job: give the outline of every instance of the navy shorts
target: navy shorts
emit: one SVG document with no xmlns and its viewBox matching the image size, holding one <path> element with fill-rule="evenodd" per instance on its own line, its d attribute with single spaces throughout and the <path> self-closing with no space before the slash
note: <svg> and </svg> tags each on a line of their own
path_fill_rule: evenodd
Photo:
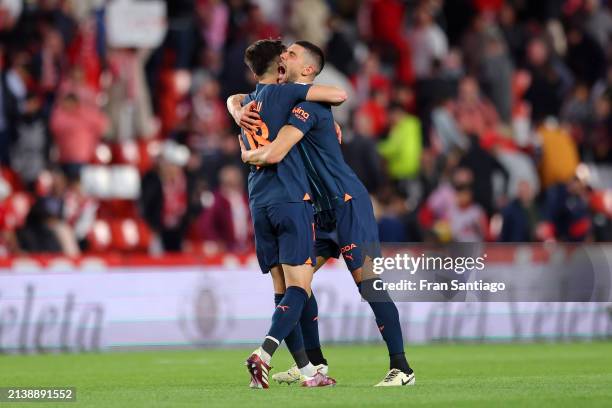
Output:
<svg viewBox="0 0 612 408">
<path fill-rule="evenodd" d="M 275 204 L 263 207 L 251 208 L 254 229 L 256 253 L 260 267 L 263 273 L 268 273 L 273 266 L 281 264 L 295 265 L 314 264 L 315 260 L 314 243 L 314 222 L 312 205 L 309 201 Z"/>
<path fill-rule="evenodd" d="M 360 196 L 352 198 L 345 202 L 337 202 L 335 208 L 337 220 L 336 229 L 332 232 L 327 232 L 317 229 L 315 247 L 317 257 L 321 256 L 327 258 L 331 257 L 338 258 L 342 254 L 349 270 L 353 271 L 363 266 L 366 257 L 374 258 L 381 256 L 378 228 L 369 196 L 365 194 Z"/>
</svg>

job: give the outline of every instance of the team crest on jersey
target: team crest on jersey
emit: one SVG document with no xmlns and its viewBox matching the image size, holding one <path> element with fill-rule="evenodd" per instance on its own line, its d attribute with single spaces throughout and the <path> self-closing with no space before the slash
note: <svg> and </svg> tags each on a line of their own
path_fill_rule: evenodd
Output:
<svg viewBox="0 0 612 408">
<path fill-rule="evenodd" d="M 297 118 L 304 122 L 306 122 L 309 117 L 309 113 L 307 112 L 303 109 L 299 107 L 295 107 L 292 111 L 292 112 L 295 116 Z"/>
</svg>

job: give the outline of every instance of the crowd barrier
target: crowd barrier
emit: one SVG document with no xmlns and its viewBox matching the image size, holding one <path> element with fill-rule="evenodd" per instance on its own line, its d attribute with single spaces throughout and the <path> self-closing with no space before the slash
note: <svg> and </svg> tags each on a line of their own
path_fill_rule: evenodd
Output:
<svg viewBox="0 0 612 408">
<path fill-rule="evenodd" d="M 269 277 L 260 273 L 253 256 L 225 257 L 204 260 L 185 256 L 174 257 L 125 259 L 118 258 L 70 259 L 44 257 L 4 259 L 0 264 L 0 352 L 20 353 L 64 351 L 68 352 L 153 348 L 218 347 L 257 344 L 265 335 L 273 308 L 272 286 Z M 612 334 L 612 323 L 608 303 L 486 302 L 443 303 L 425 302 L 397 302 L 406 342 L 410 344 L 440 342 L 546 341 L 587 340 L 609 338 Z M 368 304 L 362 301 L 342 260 L 323 267 L 315 276 L 313 287 L 318 300 L 321 341 L 325 344 L 377 342 L 381 339 Z M 498 259 L 489 259 L 489 264 L 501 270 L 516 268 L 519 257 L 505 251 Z M 520 268 L 545 266 L 554 259 L 534 255 L 532 263 L 526 262 L 523 250 L 520 256 Z"/>
</svg>

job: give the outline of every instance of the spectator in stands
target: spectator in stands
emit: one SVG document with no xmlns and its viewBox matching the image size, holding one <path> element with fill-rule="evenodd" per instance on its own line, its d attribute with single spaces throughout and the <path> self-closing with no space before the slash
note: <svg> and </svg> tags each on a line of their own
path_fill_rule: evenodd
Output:
<svg viewBox="0 0 612 408">
<path fill-rule="evenodd" d="M 603 5 L 601 1 L 597 0 L 584 0 L 584 8 L 586 16 L 585 21 L 585 27 L 590 36 L 596 40 L 600 46 L 605 49 L 607 46 L 612 36 L 612 14 L 609 9 L 609 4 Z"/>
<path fill-rule="evenodd" d="M 383 135 L 389 125 L 388 109 L 390 102 L 390 90 L 383 88 L 376 88 L 372 90 L 371 97 L 364 104 L 360 106 L 356 114 L 360 116 L 366 116 L 370 118 L 373 129 L 372 129 L 377 138 Z"/>
<path fill-rule="evenodd" d="M 190 147 L 200 150 L 206 150 L 219 144 L 229 124 L 228 116 L 226 112 L 225 103 L 221 101 L 219 93 L 220 91 L 220 84 L 213 78 L 207 77 L 203 77 L 195 85 L 195 92 L 192 98 L 193 120 L 191 127 L 196 135 L 193 141 L 190 141 Z"/>
<path fill-rule="evenodd" d="M 472 172 L 466 168 L 458 168 L 453 172 L 452 183 L 443 183 L 432 193 L 420 215 L 421 221 L 425 227 L 429 228 L 436 241 L 445 242 L 451 241 L 458 242 L 481 242 L 486 238 L 487 230 L 487 221 L 486 214 L 480 206 L 473 202 L 473 185 L 474 177 Z"/>
<path fill-rule="evenodd" d="M 417 177 L 420 165 L 422 146 L 422 132 L 420 122 L 418 118 L 405 112 L 402 106 L 395 104 L 390 109 L 390 121 L 391 129 L 387 138 L 379 142 L 378 146 L 378 150 L 382 157 L 386 159 L 388 166 L 388 171 L 391 178 L 397 181 L 412 179 Z"/>
<path fill-rule="evenodd" d="M 492 147 L 488 148 L 503 167 L 507 171 L 508 175 L 507 198 L 512 199 L 518 196 L 520 191 L 520 184 L 524 182 L 529 183 L 530 189 L 536 193 L 540 192 L 540 182 L 535 164 L 531 156 L 524 152 L 518 149 L 506 139 L 491 141 Z M 503 200 L 497 199 L 498 204 Z M 506 198 L 502 195 L 501 199 Z"/>
<path fill-rule="evenodd" d="M 96 213 L 99 206 L 97 200 L 87 194 L 83 191 L 80 178 L 69 180 L 65 192 L 63 195 L 62 210 L 62 217 L 74 232 L 75 237 L 81 249 L 87 249 L 88 244 L 87 239 L 88 235 L 92 229 L 96 218 Z"/>
<path fill-rule="evenodd" d="M 252 225 L 248 203 L 248 198 L 245 193 L 243 176 L 239 167 L 231 165 L 220 169 L 220 186 L 212 195 L 211 199 L 204 200 L 204 207 L 197 221 L 199 236 L 205 243 L 212 243 L 221 252 L 242 252 L 252 247 Z"/>
<path fill-rule="evenodd" d="M 346 162 L 355 172 L 370 194 L 376 194 L 385 182 L 382 158 L 377 152 L 374 133 L 370 117 L 365 116 L 353 115 L 353 131 L 343 130 L 343 139 L 341 147 Z"/>
<path fill-rule="evenodd" d="M 330 37 L 330 32 L 327 23 L 330 13 L 327 3 L 323 0 L 298 0 L 293 2 L 293 8 L 290 20 L 289 25 L 295 36 L 297 38 L 311 42 L 321 47 L 325 47 Z"/>
<path fill-rule="evenodd" d="M 32 253 L 56 253 L 63 254 L 67 256 L 78 256 L 80 251 L 73 232 L 64 221 L 53 214 L 53 209 L 48 207 L 48 200 L 38 200 L 32 207 L 26 219 L 25 225 L 17 231 L 17 236 L 20 248 L 25 252 Z"/>
<path fill-rule="evenodd" d="M 414 80 L 414 74 L 409 43 L 403 35 L 403 26 L 406 13 L 406 5 L 399 0 L 370 0 L 365 2 L 365 6 L 360 9 L 363 17 L 362 20 L 367 22 L 360 27 L 365 38 L 373 43 L 373 48 L 382 56 L 384 60 L 394 65 L 394 69 L 395 75 L 399 82 L 411 84 Z"/>
<path fill-rule="evenodd" d="M 481 136 L 488 131 L 496 131 L 499 123 L 499 118 L 494 106 L 486 98 L 481 95 L 480 89 L 477 81 L 472 77 L 467 76 L 462 79 L 459 85 L 458 97 L 452 107 L 453 114 L 461 130 L 464 134 Z"/>
<path fill-rule="evenodd" d="M 531 104 L 531 116 L 533 121 L 537 122 L 549 116 L 557 116 L 560 111 L 563 99 L 561 74 L 553 62 L 548 45 L 542 38 L 534 38 L 527 45 L 527 69 L 531 76 L 529 85 L 524 98 Z"/>
<path fill-rule="evenodd" d="M 458 166 L 460 158 L 460 153 L 455 150 L 451 150 L 447 155 L 437 157 L 437 164 L 432 149 L 424 151 L 423 157 L 424 171 L 421 175 L 421 180 L 424 200 L 423 204 L 419 210 L 419 222 L 425 230 L 431 230 L 437 221 L 447 219 L 449 214 L 449 205 L 455 198 L 454 190 L 452 186 L 452 177 Z"/>
<path fill-rule="evenodd" d="M 481 63 L 479 79 L 485 93 L 491 101 L 499 114 L 501 119 L 504 124 L 509 124 L 511 119 L 512 103 L 512 79 L 514 68 L 513 63 L 509 56 L 507 48 L 501 33 L 495 31 L 486 35 L 484 53 Z"/>
<path fill-rule="evenodd" d="M 81 66 L 73 66 L 70 70 L 67 76 L 61 81 L 58 93 L 60 98 L 65 95 L 72 94 L 76 95 L 80 102 L 85 105 L 88 105 L 94 108 L 98 107 L 98 95 L 95 89 L 91 85 L 86 82 L 85 74 Z"/>
<path fill-rule="evenodd" d="M 524 47 L 527 40 L 527 34 L 523 23 L 518 21 L 517 20 L 517 12 L 510 3 L 506 2 L 505 1 L 499 14 L 499 21 L 500 29 L 503 35 L 511 56 L 515 62 L 523 61 L 524 57 Z"/>
<path fill-rule="evenodd" d="M 199 0 L 196 5 L 196 10 L 201 23 L 201 31 L 208 50 L 217 53 L 221 52 L 226 40 L 228 20 L 229 18 L 229 9 L 226 3 L 221 0 Z"/>
<path fill-rule="evenodd" d="M 431 113 L 432 129 L 431 127 L 432 134 L 431 139 L 437 150 L 444 155 L 454 149 L 465 150 L 469 147 L 469 141 L 466 135 L 460 129 L 452 114 L 452 108 L 453 104 L 452 100 L 446 98 L 441 100 Z"/>
<path fill-rule="evenodd" d="M 152 231 L 157 234 L 164 250 L 174 252 L 181 250 L 184 236 L 186 232 L 188 219 L 188 202 L 187 179 L 183 169 L 189 158 L 189 152 L 187 148 L 174 142 L 168 141 L 164 145 L 156 167 L 143 176 L 141 188 L 142 192 L 140 201 L 142 214 Z"/>
<path fill-rule="evenodd" d="M 196 30 L 196 16 L 194 12 L 196 0 L 166 0 L 168 15 L 168 31 L 165 40 L 165 44 L 175 51 L 174 68 L 178 70 L 186 70 L 190 68 L 193 61 L 193 58 L 198 46 L 197 41 L 198 36 Z"/>
<path fill-rule="evenodd" d="M 9 165 L 9 158 L 10 144 L 16 131 L 15 127 L 16 121 L 20 113 L 20 107 L 26 94 L 26 88 L 22 78 L 17 71 L 8 66 L 5 55 L 6 53 L 5 46 L 0 43 L 0 165 L 4 164 Z"/>
<path fill-rule="evenodd" d="M 232 133 L 227 133 L 220 141 L 220 145 L 218 149 L 209 149 L 202 153 L 202 165 L 199 170 L 204 177 L 209 188 L 213 190 L 218 189 L 220 182 L 219 177 L 221 169 L 229 165 L 235 165 L 242 169 L 246 177 L 250 169 L 240 160 L 240 150 L 239 146 L 236 142 L 236 136 Z"/>
<path fill-rule="evenodd" d="M 15 138 L 11 151 L 11 164 L 12 168 L 20 177 L 22 182 L 31 187 L 35 181 L 46 166 L 47 133 L 45 120 L 42 103 L 42 99 L 37 94 L 29 94 L 22 105 L 22 112 L 15 120 Z"/>
<path fill-rule="evenodd" d="M 534 200 L 534 191 L 529 181 L 525 180 L 521 180 L 518 184 L 518 188 L 517 197 L 513 200 L 502 211 L 502 229 L 499 237 L 499 241 L 506 242 L 530 242 L 535 240 L 536 236 L 536 227 L 541 218 L 536 204 Z"/>
<path fill-rule="evenodd" d="M 611 138 L 612 132 L 612 91 L 608 90 L 607 92 L 596 99 L 594 105 L 594 122 L 591 145 L 589 151 L 592 155 L 595 162 L 612 163 L 612 142 Z"/>
<path fill-rule="evenodd" d="M 50 226 L 53 218 L 45 207 L 43 201 L 38 201 L 32 207 L 27 217 L 25 225 L 17 231 L 17 236 L 20 248 L 25 252 L 35 253 L 39 252 L 48 253 L 61 253 L 62 249 L 58 238 Z"/>
<path fill-rule="evenodd" d="M 380 202 L 382 206 L 379 216 L 378 221 L 379 238 L 381 242 L 404 242 L 413 241 L 409 238 L 407 220 L 408 214 L 408 210 L 405 197 L 403 197 L 391 187 L 387 186 Z"/>
<path fill-rule="evenodd" d="M 50 128 L 59 153 L 59 162 L 69 176 L 76 177 L 80 172 L 82 166 L 92 160 L 97 146 L 108 127 L 108 121 L 105 115 L 98 109 L 81 102 L 76 94 L 70 93 L 63 96 L 53 111 L 50 120 Z"/>
<path fill-rule="evenodd" d="M 327 62 L 337 68 L 344 76 L 351 77 L 359 68 L 355 54 L 355 50 L 356 40 L 350 35 L 351 25 L 337 16 L 333 16 L 328 20 L 331 32 L 329 40 L 326 45 L 326 52 Z"/>
<path fill-rule="evenodd" d="M 493 22 L 490 17 L 482 13 L 475 13 L 469 17 L 471 20 L 469 28 L 464 32 L 461 41 L 461 49 L 463 53 L 466 71 L 470 75 L 474 75 L 478 72 L 481 65 L 481 61 L 483 54 L 484 46 L 487 34 L 496 29 Z"/>
<path fill-rule="evenodd" d="M 592 102 L 589 97 L 589 89 L 586 84 L 579 82 L 575 86 L 571 94 L 564 104 L 562 108 L 560 116 L 561 120 L 569 126 L 571 134 L 575 140 L 583 142 L 590 147 L 589 141 L 585 140 L 590 133 L 594 122 Z"/>
<path fill-rule="evenodd" d="M 9 203 L 7 199 L 11 195 L 12 189 L 10 184 L 0 176 L 0 257 L 4 257 L 19 250 L 14 232 L 14 222 L 11 218 Z"/>
<path fill-rule="evenodd" d="M 108 54 L 108 64 L 107 77 L 109 82 L 107 91 L 108 97 L 107 111 L 112 125 L 112 137 L 119 140 L 128 140 L 140 137 L 152 137 L 157 130 L 157 121 L 153 116 L 150 92 L 146 85 L 145 80 L 144 66 L 150 55 L 150 51 L 145 49 L 134 50 L 130 49 L 109 49 Z M 169 78 L 178 81 L 185 76 L 189 76 L 185 70 L 173 76 L 174 72 L 168 74 Z M 173 93 L 169 93 L 170 104 L 175 101 L 171 97 Z M 157 105 L 159 110 L 160 104 L 164 106 L 160 100 Z"/>
<path fill-rule="evenodd" d="M 391 83 L 388 77 L 381 72 L 381 62 L 379 56 L 373 52 L 369 52 L 357 73 L 350 79 L 355 92 L 355 97 L 358 103 L 360 104 L 368 100 L 374 90 L 389 90 L 391 87 Z"/>
<path fill-rule="evenodd" d="M 276 25 L 266 20 L 259 5 L 252 3 L 250 3 L 248 7 L 248 26 L 250 30 L 250 34 L 256 38 L 276 38 L 280 37 L 280 31 Z M 310 12 L 309 16 L 313 16 L 313 10 L 309 10 Z M 325 23 L 325 18 L 321 22 Z M 318 21 L 314 21 L 314 23 L 318 23 Z M 310 3 L 309 5 L 305 7 L 310 7 Z M 304 38 L 299 36 L 298 36 L 298 38 Z"/>
<path fill-rule="evenodd" d="M 29 1 L 5 14 L 6 1 L 0 5 L 0 34 L 0 163 L 10 164 L 11 192 L 4 202 L 12 229 L 22 222 L 30 203 L 24 184 L 50 215 L 38 217 L 58 239 L 62 252 L 74 254 L 67 232 L 82 238 L 81 208 L 90 199 L 71 187 L 78 181 L 79 168 L 90 161 L 104 133 L 110 155 L 95 157 L 107 164 L 123 163 L 126 138 L 140 157 L 137 164 L 143 173 L 148 172 L 157 143 L 132 140 L 143 135 L 183 143 L 194 150 L 187 165 L 166 152 L 154 169 L 143 176 L 141 201 L 144 216 L 168 249 L 178 250 L 194 212 L 198 213 L 208 190 L 224 197 L 228 165 L 242 166 L 232 124 L 227 119 L 222 97 L 253 90 L 254 81 L 243 63 L 244 48 L 258 37 L 294 35 L 326 47 L 328 62 L 319 81 L 346 87 L 350 100 L 333 113 L 343 128 L 346 159 L 382 205 L 385 239 L 421 239 L 413 230 L 413 209 L 419 209 L 419 221 L 440 240 L 483 239 L 481 224 L 473 201 L 481 204 L 489 215 L 504 211 L 509 218 L 518 217 L 521 234 L 503 232 L 524 239 L 609 239 L 610 214 L 599 208 L 596 232 L 584 234 L 583 216 L 564 216 L 578 225 L 556 234 L 552 226 L 566 221 L 549 216 L 535 234 L 524 221 L 526 197 L 542 192 L 550 213 L 568 213 L 571 202 L 585 202 L 587 197 L 570 184 L 579 160 L 598 166 L 612 163 L 612 52 L 610 6 L 599 0 L 504 1 L 500 0 L 382 0 L 346 1 L 304 0 L 282 3 L 271 0 L 166 0 L 169 28 L 166 40 L 155 50 L 106 48 L 103 15 L 109 2 L 94 0 Z M 69 182 L 60 171 L 52 170 L 53 191 L 44 191 L 36 181 L 60 164 L 68 171 Z M 491 183 L 489 172 L 504 173 L 494 164 L 496 158 L 509 173 L 508 188 Z M 13 216 L 15 202 L 21 202 L 24 216 Z M 375 141 L 389 135 L 381 144 L 385 158 L 378 153 Z M 105 133 L 106 121 L 100 110 L 109 113 L 110 131 Z M 413 13 L 414 24 L 406 26 L 407 11 Z M 217 204 L 226 212 L 229 200 L 218 200 Z M 472 170 L 472 178 L 465 169 L 457 169 L 459 161 Z M 385 168 L 397 183 L 389 183 Z M 465 192 L 465 185 L 473 185 L 473 193 Z M 147 82 L 142 69 L 147 59 Z"/>
<path fill-rule="evenodd" d="M 498 161 L 496 157 L 486 150 L 482 148 L 480 140 L 475 135 L 471 135 L 470 140 L 470 146 L 468 150 L 461 160 L 460 165 L 465 168 L 471 170 L 471 174 L 478 175 L 470 183 L 473 187 L 473 193 L 475 201 L 481 206 L 490 217 L 496 209 L 495 203 L 493 177 L 497 174 L 503 178 L 503 186 L 501 190 L 503 195 L 507 195 L 509 175 L 505 167 Z"/>
<path fill-rule="evenodd" d="M 543 240 L 555 239 L 563 241 L 578 242 L 587 240 L 590 236 L 592 228 L 592 223 L 588 201 L 589 189 L 585 179 L 578 176 L 575 176 L 565 183 L 556 184 L 548 188 L 545 193 L 545 202 L 543 210 L 543 222 L 538 228 L 539 238 Z"/>
<path fill-rule="evenodd" d="M 581 28 L 575 25 L 570 28 L 567 34 L 568 50 L 566 58 L 570 68 L 578 80 L 587 83 L 590 87 L 599 79 L 604 77 L 606 69 L 606 61 L 604 52 L 599 43 Z"/>
<path fill-rule="evenodd" d="M 65 26 L 63 32 L 56 28 L 48 26 L 43 24 L 41 32 L 42 38 L 42 45 L 39 52 L 33 56 L 32 66 L 34 67 L 32 74 L 36 80 L 38 90 L 44 97 L 44 108 L 45 112 L 49 112 L 53 105 L 56 93 L 60 84 L 63 70 L 65 69 L 67 56 L 65 55 L 66 39 L 72 35 L 69 28 Z"/>
<path fill-rule="evenodd" d="M 474 179 L 473 173 L 466 169 L 459 168 L 454 176 L 453 185 L 457 199 L 451 205 L 450 216 L 449 220 L 451 233 L 453 241 L 458 242 L 481 242 L 485 240 L 487 236 L 487 219 L 486 214 L 480 206 L 473 201 L 473 194 L 474 188 L 472 184 Z"/>
<path fill-rule="evenodd" d="M 564 183 L 571 179 L 574 175 L 579 162 L 579 155 L 574 141 L 566 128 L 560 126 L 556 120 L 551 119 L 542 123 L 537 132 L 541 140 L 540 175 L 543 189 L 546 189 L 558 183 Z"/>
<path fill-rule="evenodd" d="M 443 59 L 448 51 L 448 41 L 445 34 L 435 22 L 427 4 L 423 2 L 416 10 L 413 17 L 414 22 L 411 28 L 408 30 L 407 37 L 410 44 L 414 72 L 416 79 L 427 77 L 431 74 L 434 61 Z"/>
</svg>

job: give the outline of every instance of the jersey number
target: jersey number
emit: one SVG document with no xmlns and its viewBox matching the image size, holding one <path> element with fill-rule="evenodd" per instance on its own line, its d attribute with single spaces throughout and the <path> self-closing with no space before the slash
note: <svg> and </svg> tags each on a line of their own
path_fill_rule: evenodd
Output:
<svg viewBox="0 0 612 408">
<path fill-rule="evenodd" d="M 270 143 L 269 136 L 269 131 L 267 126 L 262 120 L 259 125 L 255 128 L 244 131 L 250 146 L 253 149 L 266 145 Z"/>
</svg>

